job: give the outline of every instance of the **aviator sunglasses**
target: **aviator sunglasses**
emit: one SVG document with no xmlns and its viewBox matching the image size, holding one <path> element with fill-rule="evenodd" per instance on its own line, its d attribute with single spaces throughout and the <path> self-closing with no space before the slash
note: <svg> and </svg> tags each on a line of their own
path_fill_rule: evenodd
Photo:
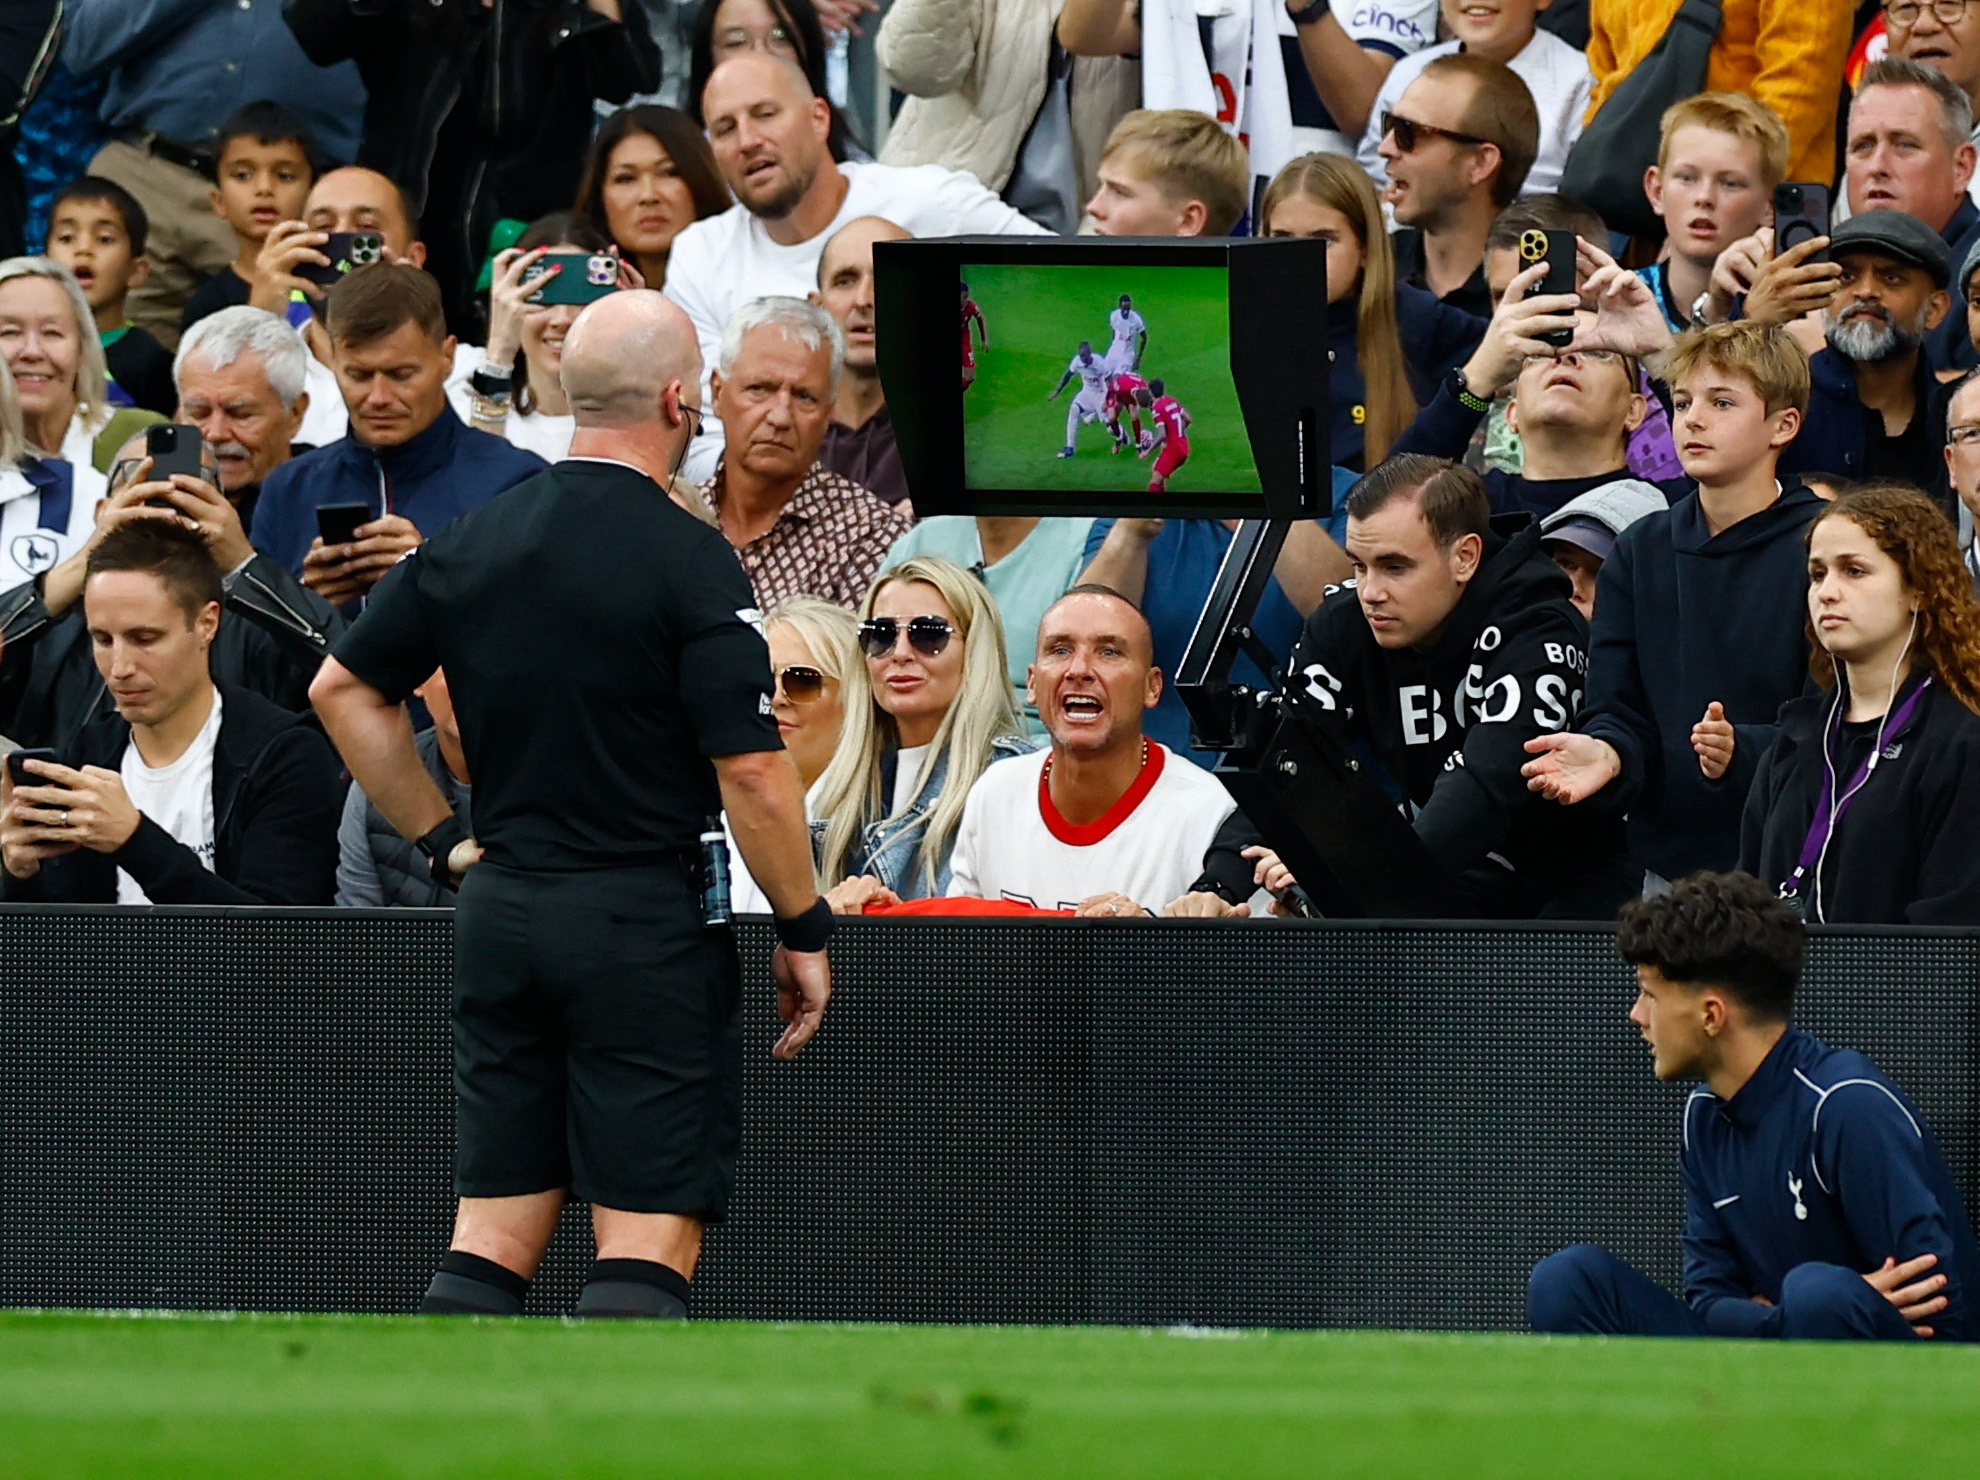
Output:
<svg viewBox="0 0 1980 1480">
<path fill-rule="evenodd" d="M 805 704 L 816 701 L 823 692 L 825 675 L 819 668 L 805 665 L 789 665 L 776 672 L 776 682 L 786 697 L 794 704 Z"/>
<path fill-rule="evenodd" d="M 904 625 L 911 646 L 916 652 L 931 658 L 943 652 L 954 632 L 952 624 L 936 616 L 915 616 Z M 869 658 L 879 659 L 894 651 L 903 625 L 893 617 L 871 617 L 862 622 L 859 632 L 860 645 Z"/>
</svg>

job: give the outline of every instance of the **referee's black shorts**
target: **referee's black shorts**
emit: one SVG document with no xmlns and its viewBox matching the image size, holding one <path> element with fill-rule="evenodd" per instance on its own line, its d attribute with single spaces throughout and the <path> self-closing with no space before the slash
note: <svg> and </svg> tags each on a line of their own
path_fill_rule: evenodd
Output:
<svg viewBox="0 0 1980 1480">
<path fill-rule="evenodd" d="M 457 1117 L 456 1192 L 463 1197 L 514 1196 L 568 1186 L 579 1200 L 634 1212 L 683 1214 L 718 1222 L 727 1208 L 740 1138 L 740 971 L 731 931 L 701 925 L 698 893 L 685 860 L 644 867 L 568 873 L 530 873 L 480 863 L 466 875 L 457 910 L 453 1012 Z"/>
</svg>

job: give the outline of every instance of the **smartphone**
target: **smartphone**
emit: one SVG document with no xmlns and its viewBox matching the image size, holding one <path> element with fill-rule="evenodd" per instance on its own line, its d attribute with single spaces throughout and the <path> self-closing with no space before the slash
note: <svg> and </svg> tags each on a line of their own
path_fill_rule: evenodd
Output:
<svg viewBox="0 0 1980 1480">
<path fill-rule="evenodd" d="M 356 540 L 355 529 L 374 518 L 370 506 L 361 502 L 349 502 L 318 505 L 316 511 L 319 532 L 326 546 L 349 544 Z"/>
<path fill-rule="evenodd" d="M 202 480 L 211 480 L 203 464 L 203 440 L 198 427 L 182 424 L 162 424 L 149 427 L 146 433 L 146 450 L 152 461 L 151 481 L 165 481 L 175 474 L 182 474 Z M 170 501 L 162 497 L 145 500 L 151 507 L 176 508 Z"/>
<path fill-rule="evenodd" d="M 1522 233 L 1518 245 L 1521 271 L 1544 261 L 1547 269 L 1544 276 L 1527 290 L 1527 296 L 1570 295 L 1576 293 L 1577 239 L 1573 231 L 1529 229 Z M 1564 348 L 1573 339 L 1573 329 L 1566 328 L 1545 332 L 1537 337 L 1556 348 Z"/>
<path fill-rule="evenodd" d="M 328 267 L 306 262 L 297 264 L 294 270 L 296 276 L 326 289 L 332 286 L 349 272 L 384 260 L 382 235 L 376 232 L 332 232 L 320 250 L 329 260 Z"/>
<path fill-rule="evenodd" d="M 589 304 L 619 289 L 620 259 L 608 253 L 596 253 L 581 257 L 568 253 L 554 253 L 529 264 L 524 270 L 521 279 L 522 286 L 541 281 L 535 291 L 526 296 L 525 302 L 540 306 Z M 559 269 L 553 275 L 547 271 L 553 265 Z"/>
<path fill-rule="evenodd" d="M 1777 185 L 1773 192 L 1772 201 L 1775 218 L 1774 233 L 1776 256 L 1815 237 L 1828 235 L 1830 231 L 1831 199 L 1828 187 L 1818 183 L 1789 181 Z M 1810 260 L 1822 260 L 1819 254 Z"/>
<path fill-rule="evenodd" d="M 24 770 L 24 762 L 35 760 L 57 764 L 64 764 L 56 750 L 44 748 L 27 748 L 11 752 L 6 759 L 11 782 L 15 786 L 56 786 L 61 784 L 47 777 Z"/>
</svg>

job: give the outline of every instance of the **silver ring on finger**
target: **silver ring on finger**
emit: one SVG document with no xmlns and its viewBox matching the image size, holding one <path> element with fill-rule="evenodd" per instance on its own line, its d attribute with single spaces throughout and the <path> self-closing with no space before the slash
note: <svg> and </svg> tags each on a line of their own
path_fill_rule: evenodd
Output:
<svg viewBox="0 0 1980 1480">
<path fill-rule="evenodd" d="M 69 810 L 65 808 L 60 810 L 60 820 L 59 825 L 63 828 L 67 828 L 69 824 Z"/>
</svg>

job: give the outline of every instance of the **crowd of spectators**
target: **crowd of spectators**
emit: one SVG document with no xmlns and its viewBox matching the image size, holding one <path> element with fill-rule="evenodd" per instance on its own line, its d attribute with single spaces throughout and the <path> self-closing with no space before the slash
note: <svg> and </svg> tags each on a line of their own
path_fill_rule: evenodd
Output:
<svg viewBox="0 0 1980 1480">
<path fill-rule="evenodd" d="M 1980 720 L 1980 327 L 1979 28 L 1973 0 L 1728 0 L 1701 75 L 1668 90 L 1654 136 L 1617 142 L 1596 123 L 1672 24 L 1676 3 L 1287 0 L 1282 14 L 1160 0 L 293 0 L 53 0 L 5 21 L 0 122 L 0 735 L 35 754 L 9 773 L 0 831 L 7 899 L 434 906 L 453 899 L 340 768 L 308 710 L 309 678 L 377 582 L 440 528 L 567 456 L 575 430 L 562 353 L 583 306 L 543 291 L 558 275 L 670 298 L 692 326 L 705 372 L 667 495 L 721 535 L 750 582 L 768 640 L 778 725 L 806 787 L 821 888 L 840 912 L 1005 908 L 1097 915 L 1323 913 L 1354 890 L 1294 872 L 1215 779 L 1172 681 L 1235 526 L 1201 518 L 917 517 L 878 365 L 875 245 L 955 234 L 1303 237 L 1324 242 L 1334 514 L 1288 532 L 1234 678 L 1284 692 L 1288 720 L 1362 757 L 1471 912 L 1599 918 L 1689 872 L 1747 867 L 1819 920 L 1980 924 L 1980 783 L 1966 753 Z M 422 761 L 465 821 L 473 770 L 439 672 L 414 697 Z M 893 98 L 889 125 L 845 89 L 844 43 L 863 29 Z M 1776 188 L 1833 204 L 1816 236 L 1776 248 Z M 1542 293 L 1533 232 L 1577 238 L 1574 290 Z M 1129 329 L 1094 360 L 1133 373 L 1147 340 Z M 198 429 L 197 464 L 175 456 L 169 423 Z M 1115 449 L 1146 452 L 1139 406 Z M 762 905 L 736 858 L 738 906 Z"/>
</svg>

